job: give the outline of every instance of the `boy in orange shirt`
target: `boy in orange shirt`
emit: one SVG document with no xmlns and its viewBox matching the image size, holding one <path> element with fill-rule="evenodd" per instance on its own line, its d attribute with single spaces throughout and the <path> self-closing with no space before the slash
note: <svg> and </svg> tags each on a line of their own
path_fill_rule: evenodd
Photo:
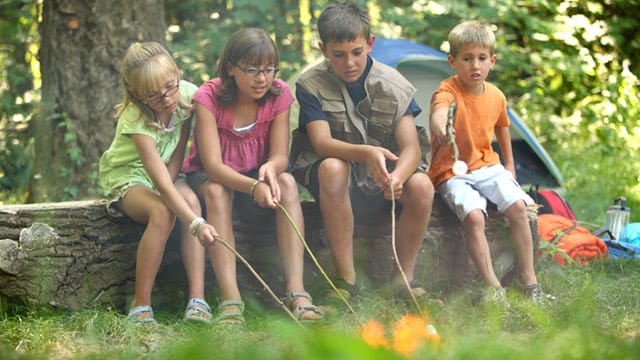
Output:
<svg viewBox="0 0 640 360">
<path fill-rule="evenodd" d="M 496 60 L 495 49 L 495 36 L 489 25 L 475 21 L 466 21 L 454 27 L 449 34 L 450 52 L 447 60 L 457 74 L 443 81 L 433 95 L 431 101 L 430 125 L 432 149 L 432 161 L 429 171 L 430 178 L 443 199 L 461 221 L 467 250 L 488 289 L 484 300 L 506 303 L 506 293 L 494 271 L 488 243 L 485 233 L 485 221 L 487 200 L 496 204 L 499 212 L 505 215 L 508 220 L 510 237 L 513 242 L 520 269 L 524 293 L 536 304 L 542 304 L 545 298 L 534 271 L 533 242 L 527 214 L 527 205 L 535 203 L 521 188 L 515 178 L 515 168 L 509 131 L 506 97 L 497 87 L 485 81 Z M 459 160 L 466 162 L 469 170 L 461 174 L 453 174 L 453 148 L 448 143 L 447 126 L 449 107 L 453 100 L 457 103 L 453 129 L 459 152 Z M 504 165 L 500 163 L 499 155 L 493 150 L 491 145 L 494 133 L 503 155 Z"/>
</svg>

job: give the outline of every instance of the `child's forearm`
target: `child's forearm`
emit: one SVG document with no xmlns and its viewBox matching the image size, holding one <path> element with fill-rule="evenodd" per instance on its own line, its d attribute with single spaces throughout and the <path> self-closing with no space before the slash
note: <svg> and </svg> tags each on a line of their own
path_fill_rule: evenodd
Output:
<svg viewBox="0 0 640 360">
<path fill-rule="evenodd" d="M 440 106 L 433 110 L 430 119 L 430 128 L 431 136 L 437 138 L 442 138 L 446 137 L 446 129 L 448 117 L 447 118 L 448 112 L 448 107 Z"/>
</svg>

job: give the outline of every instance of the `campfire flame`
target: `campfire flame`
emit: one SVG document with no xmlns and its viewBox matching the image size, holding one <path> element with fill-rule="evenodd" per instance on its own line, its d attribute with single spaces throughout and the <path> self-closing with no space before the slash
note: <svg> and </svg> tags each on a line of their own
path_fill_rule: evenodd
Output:
<svg viewBox="0 0 640 360">
<path fill-rule="evenodd" d="M 363 326 L 361 334 L 365 342 L 373 347 L 382 347 L 386 349 L 391 349 L 405 357 L 409 357 L 422 345 L 427 344 L 436 345 L 440 344 L 440 338 L 434 326 L 428 323 L 426 313 L 422 316 L 415 314 L 407 314 L 398 320 L 393 324 L 391 333 L 388 335 L 384 325 L 375 320 L 370 320 Z"/>
</svg>

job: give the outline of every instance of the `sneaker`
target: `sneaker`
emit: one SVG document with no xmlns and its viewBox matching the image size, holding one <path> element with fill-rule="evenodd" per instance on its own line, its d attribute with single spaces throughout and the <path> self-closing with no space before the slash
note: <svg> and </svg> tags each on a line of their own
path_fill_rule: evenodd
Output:
<svg viewBox="0 0 640 360">
<path fill-rule="evenodd" d="M 556 299 L 554 296 L 547 294 L 543 293 L 541 286 L 538 284 L 534 284 L 532 285 L 526 286 L 523 290 L 526 297 L 532 301 L 534 305 L 539 306 L 544 305 L 548 301 L 552 301 Z"/>
<path fill-rule="evenodd" d="M 501 307 L 505 307 L 508 306 L 506 294 L 506 288 L 499 286 L 498 287 L 490 286 L 484 290 L 483 303 L 486 304 L 492 304 L 497 305 Z"/>
</svg>

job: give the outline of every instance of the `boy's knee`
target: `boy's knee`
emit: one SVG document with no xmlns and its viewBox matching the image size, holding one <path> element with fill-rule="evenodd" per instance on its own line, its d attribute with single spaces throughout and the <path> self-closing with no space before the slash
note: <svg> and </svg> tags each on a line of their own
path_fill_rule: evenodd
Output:
<svg viewBox="0 0 640 360">
<path fill-rule="evenodd" d="M 410 179 L 405 185 L 412 196 L 416 196 L 432 200 L 434 196 L 435 192 L 434 186 L 426 174 L 417 173 L 413 175 Z"/>
<path fill-rule="evenodd" d="M 475 209 L 471 211 L 470 211 L 464 219 L 463 224 L 468 227 L 473 227 L 481 225 L 484 227 L 485 221 L 485 216 L 481 209 Z"/>
<path fill-rule="evenodd" d="M 527 218 L 527 208 L 525 202 L 521 200 L 519 200 L 514 203 L 510 206 L 509 207 L 505 213 L 506 216 L 510 219 L 523 218 Z"/>
<path fill-rule="evenodd" d="M 350 165 L 343 160 L 335 158 L 327 158 L 321 162 L 318 168 L 318 177 L 323 180 L 336 179 L 344 178 L 348 176 L 350 172 Z"/>
</svg>

